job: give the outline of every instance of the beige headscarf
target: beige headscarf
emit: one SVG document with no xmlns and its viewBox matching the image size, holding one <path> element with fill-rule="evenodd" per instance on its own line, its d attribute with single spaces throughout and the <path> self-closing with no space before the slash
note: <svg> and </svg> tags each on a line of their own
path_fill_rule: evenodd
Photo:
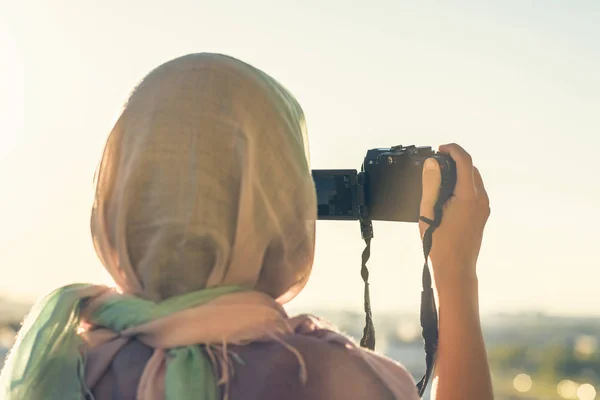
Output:
<svg viewBox="0 0 600 400">
<path fill-rule="evenodd" d="M 156 302 L 208 288 L 224 286 L 242 286 L 253 290 L 223 296 L 204 304 L 117 332 L 100 327 L 85 333 L 89 357 L 86 373 L 87 386 L 93 388 L 117 352 L 134 337 L 155 350 L 144 370 L 138 390 L 138 399 L 163 400 L 165 396 L 166 349 L 205 343 L 207 353 L 215 345 L 225 351 L 227 345 L 277 340 L 295 354 L 300 364 L 300 380 L 307 380 L 303 355 L 280 339 L 283 335 L 312 333 L 323 329 L 322 323 L 310 316 L 287 317 L 281 305 L 294 297 L 306 284 L 313 263 L 316 210 L 316 196 L 309 165 L 308 146 L 303 113 L 297 102 L 281 85 L 260 71 L 233 58 L 212 54 L 193 54 L 170 61 L 150 73 L 135 90 L 109 137 L 98 174 L 97 192 L 92 217 L 92 231 L 97 252 L 116 283 L 124 293 Z M 330 326 L 323 340 L 339 343 L 361 357 L 396 399 L 417 399 L 414 383 L 406 370 L 391 361 L 361 349 Z M 84 314 L 89 316 L 117 295 L 110 289 L 93 287 Z M 212 353 L 213 365 L 220 364 L 220 384 L 229 382 L 227 352 L 221 357 Z"/>
<path fill-rule="evenodd" d="M 270 295 L 282 303 L 290 300 L 303 288 L 310 274 L 313 260 L 316 211 L 315 193 L 309 166 L 308 145 L 303 113 L 295 99 L 278 83 L 257 69 L 230 57 L 214 54 L 193 54 L 167 62 L 150 73 L 134 91 L 108 139 L 97 177 L 97 190 L 92 217 L 92 232 L 97 252 L 117 284 L 125 292 L 156 301 L 210 287 L 236 285 L 252 288 Z"/>
</svg>

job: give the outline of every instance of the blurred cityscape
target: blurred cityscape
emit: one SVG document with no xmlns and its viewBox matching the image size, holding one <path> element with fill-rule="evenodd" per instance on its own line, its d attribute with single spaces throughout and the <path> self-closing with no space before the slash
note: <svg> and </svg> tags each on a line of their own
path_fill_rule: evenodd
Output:
<svg viewBox="0 0 600 400">
<path fill-rule="evenodd" d="M 600 400 L 600 318 L 557 317 L 541 314 L 509 314 L 484 317 L 482 322 L 495 386 L 496 400 Z M 408 368 L 417 380 L 424 373 L 424 356 L 417 315 L 375 314 L 377 340 L 377 350 L 400 362 Z M 0 367 L 8 349 L 12 344 L 22 318 L 30 307 L 25 304 L 16 304 L 0 299 Z M 327 310 L 312 310 L 314 314 L 331 321 L 347 334 L 359 340 L 365 318 L 361 313 Z M 466 354 L 469 350 L 469 344 L 465 341 L 464 348 Z"/>
</svg>

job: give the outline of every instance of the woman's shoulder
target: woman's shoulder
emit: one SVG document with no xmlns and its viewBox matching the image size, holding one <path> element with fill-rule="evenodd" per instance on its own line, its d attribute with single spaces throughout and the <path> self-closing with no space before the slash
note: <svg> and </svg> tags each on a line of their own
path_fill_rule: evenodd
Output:
<svg viewBox="0 0 600 400">
<path fill-rule="evenodd" d="M 240 398 L 249 399 L 277 399 L 284 398 L 292 400 L 315 399 L 342 399 L 346 400 L 370 398 L 385 399 L 395 398 L 375 370 L 365 361 L 365 357 L 377 356 L 371 353 L 363 354 L 364 350 L 345 346 L 342 342 L 327 340 L 322 336 L 300 335 L 290 335 L 283 338 L 282 343 L 257 343 L 239 348 L 238 354 L 244 365 L 236 369 L 236 378 L 232 384 L 232 400 Z M 252 395 L 245 390 L 242 396 L 242 386 L 256 386 Z M 298 355 L 302 361 L 302 367 Z M 305 372 L 303 377 L 303 367 Z"/>
</svg>

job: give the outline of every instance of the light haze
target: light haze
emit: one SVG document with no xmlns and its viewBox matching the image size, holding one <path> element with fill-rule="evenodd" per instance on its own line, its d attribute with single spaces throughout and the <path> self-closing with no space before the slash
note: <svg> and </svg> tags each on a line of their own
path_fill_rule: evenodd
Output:
<svg viewBox="0 0 600 400">
<path fill-rule="evenodd" d="M 188 53 L 209 51 L 228 54 L 261 68 L 289 88 L 305 109 L 310 136 L 313 168 L 358 168 L 367 149 L 400 144 L 434 145 L 456 141 L 470 151 L 484 178 L 493 205 L 478 266 L 483 313 L 535 311 L 574 315 L 599 314 L 600 261 L 596 255 L 599 237 L 600 169 L 596 154 L 600 145 L 600 1 L 450 1 L 446 2 L 376 1 L 353 4 L 343 1 L 147 1 L 0 0 L 0 256 L 0 293 L 18 299 L 34 299 L 63 284 L 78 281 L 109 282 L 93 251 L 89 230 L 89 217 L 93 194 L 93 176 L 105 140 L 130 90 L 146 73 L 163 62 Z M 359 310 L 362 304 L 362 282 L 359 275 L 362 244 L 358 223 L 319 223 L 314 273 L 304 292 L 291 305 L 294 309 L 341 308 Z M 415 224 L 376 223 L 371 262 L 372 300 L 375 310 L 416 311 L 419 301 L 422 254 Z"/>
</svg>

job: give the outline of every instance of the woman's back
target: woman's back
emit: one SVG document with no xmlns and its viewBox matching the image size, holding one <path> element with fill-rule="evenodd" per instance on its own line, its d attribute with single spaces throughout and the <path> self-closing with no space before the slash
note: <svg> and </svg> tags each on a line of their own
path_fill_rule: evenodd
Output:
<svg viewBox="0 0 600 400">
<path fill-rule="evenodd" d="M 228 351 L 236 354 L 235 370 L 229 384 L 229 400 L 257 400 L 280 399 L 296 400 L 357 399 L 393 399 L 392 395 L 380 381 L 363 359 L 350 352 L 344 347 L 336 343 L 332 343 L 315 336 L 306 336 L 290 335 L 282 338 L 289 345 L 294 347 L 303 357 L 308 375 L 304 385 L 299 377 L 300 369 L 297 358 L 285 346 L 278 342 L 254 343 L 244 346 L 231 346 Z M 146 363 L 152 355 L 152 349 L 136 341 L 132 341 L 121 350 L 94 390 L 94 395 L 97 400 L 127 400 L 135 398 L 139 381 Z M 399 373 L 409 373 L 399 369 Z"/>
</svg>

